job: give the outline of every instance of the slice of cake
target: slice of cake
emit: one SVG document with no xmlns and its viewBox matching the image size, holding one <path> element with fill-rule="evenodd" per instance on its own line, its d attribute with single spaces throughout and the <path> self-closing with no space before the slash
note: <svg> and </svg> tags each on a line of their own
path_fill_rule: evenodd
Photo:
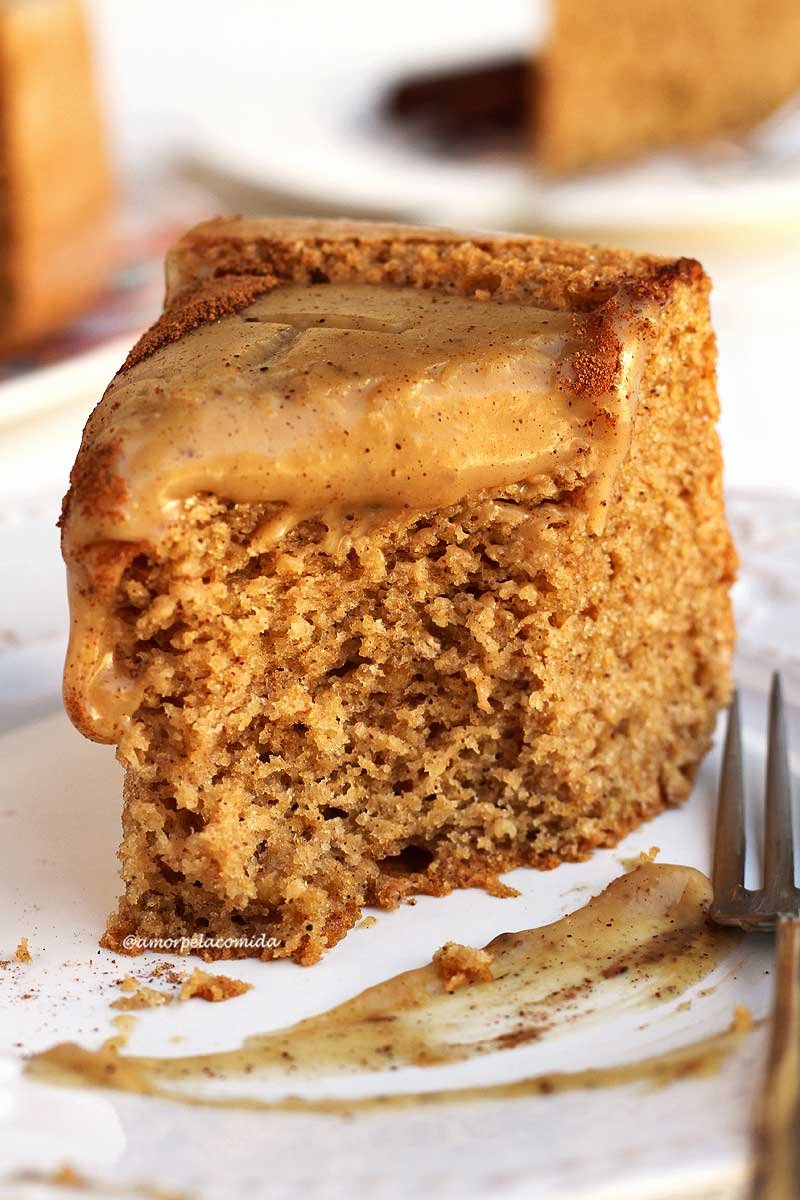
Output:
<svg viewBox="0 0 800 1200">
<path fill-rule="evenodd" d="M 605 165 L 652 150 L 739 134 L 756 126 L 800 90 L 800 4 L 795 0 L 551 0 L 549 32 L 535 53 L 425 70 L 393 85 L 385 97 L 384 111 L 438 153 L 478 154 L 485 160 L 488 151 L 530 155 L 541 168 L 553 176 Z"/>
<path fill-rule="evenodd" d="M 393 907 L 405 896 L 475 885 L 502 892 L 497 873 L 521 864 L 548 868 L 612 844 L 641 821 L 686 797 L 728 689 L 733 632 L 728 593 L 736 563 L 724 516 L 708 280 L 699 265 L 553 241 L 357 223 L 234 219 L 208 222 L 185 235 L 168 257 L 165 314 L 137 345 L 88 422 L 63 513 L 63 541 L 70 582 L 72 633 L 65 675 L 65 703 L 75 725 L 90 739 L 115 743 L 126 774 L 121 862 L 126 892 L 104 938 L 113 950 L 158 939 L 202 937 L 206 956 L 255 954 L 312 963 L 356 922 L 363 904 Z"/>
<path fill-rule="evenodd" d="M 754 127 L 800 89 L 800 3 L 793 0 L 604 0 L 554 0 L 550 34 L 538 62 L 534 130 L 536 157 L 549 172 L 561 173 L 634 155 L 646 150 L 738 133 Z"/>
<path fill-rule="evenodd" d="M 3 219 L 0 246 L 0 302 L 2 306 L 1 354 L 42 336 L 85 308 L 100 292 L 111 266 L 111 186 L 100 113 L 93 77 L 90 47 L 83 9 L 76 0 L 0 0 L 0 164 Z"/>
</svg>

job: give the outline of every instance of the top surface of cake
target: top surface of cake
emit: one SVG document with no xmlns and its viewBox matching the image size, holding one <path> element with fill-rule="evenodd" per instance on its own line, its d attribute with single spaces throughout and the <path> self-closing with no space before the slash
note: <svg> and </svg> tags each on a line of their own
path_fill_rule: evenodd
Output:
<svg viewBox="0 0 800 1200">
<path fill-rule="evenodd" d="M 636 369 L 646 340 L 642 305 L 617 295 L 607 323 L 510 301 L 501 305 L 436 291 L 377 284 L 282 284 L 237 312 L 188 332 L 133 365 L 116 381 L 93 421 L 96 447 L 118 447 L 118 463 L 127 485 L 122 511 L 90 512 L 86 537 L 153 538 L 174 500 L 207 490 L 238 501 L 276 499 L 304 512 L 394 507 L 424 510 L 453 503 L 469 492 L 516 483 L 567 468 L 586 477 L 590 503 L 598 503 L 631 423 Z M 592 371 L 581 374 L 577 359 L 590 344 L 596 353 Z"/>
<path fill-rule="evenodd" d="M 630 445 L 641 367 L 676 280 L 703 281 L 699 266 L 530 238 L 498 237 L 345 222 L 227 220 L 207 223 L 185 237 L 168 260 L 165 314 L 134 350 L 87 424 L 63 517 L 64 550 L 70 572 L 73 631 L 67 673 L 82 729 L 105 740 L 115 740 L 127 700 L 112 686 L 113 632 L 106 617 L 121 573 L 139 549 L 157 546 L 190 497 L 209 493 L 232 502 L 282 502 L 285 528 L 307 517 L 322 517 L 333 532 L 341 522 L 399 510 L 432 511 L 477 493 L 521 485 L 570 491 L 594 533 L 602 529 L 613 484 Z"/>
<path fill-rule="evenodd" d="M 568 466 L 587 480 L 587 505 L 600 505 L 629 433 L 642 354 L 679 264 L 604 251 L 575 265 L 576 248 L 535 238 L 484 238 L 395 226 L 242 220 L 211 222 L 186 237 L 169 262 L 165 315 L 137 346 L 88 423 L 72 482 L 66 531 L 71 548 L 103 540 L 154 540 L 163 528 L 172 501 L 206 490 L 234 500 L 278 500 L 318 511 L 356 506 L 425 508 L 454 502 L 469 491 L 518 482 Z M 253 246 L 253 263 L 227 270 L 224 255 Z"/>
</svg>

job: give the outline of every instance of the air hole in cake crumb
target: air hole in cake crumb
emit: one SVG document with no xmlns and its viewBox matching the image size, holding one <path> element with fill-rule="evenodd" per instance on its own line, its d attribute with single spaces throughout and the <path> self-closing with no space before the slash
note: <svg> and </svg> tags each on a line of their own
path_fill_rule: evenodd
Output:
<svg viewBox="0 0 800 1200">
<path fill-rule="evenodd" d="M 312 268 L 309 273 L 309 281 L 313 284 L 324 284 L 329 282 L 329 275 L 318 268 Z"/>
<path fill-rule="evenodd" d="M 291 788 L 293 781 L 291 776 L 288 772 L 282 771 L 272 777 L 271 782 L 283 789 L 287 791 Z M 267 761 L 269 757 L 267 754 Z"/>
<path fill-rule="evenodd" d="M 330 669 L 327 673 L 327 677 L 341 678 L 345 678 L 368 660 L 362 658 L 358 656 L 342 663 L 338 666 Z"/>
<path fill-rule="evenodd" d="M 544 572 L 537 572 L 533 578 L 533 582 L 538 591 L 546 594 L 554 591 L 555 589 Z"/>
<path fill-rule="evenodd" d="M 346 810 L 335 806 L 325 805 L 320 808 L 320 812 L 325 820 L 329 820 L 339 818 L 344 818 L 348 815 Z"/>
<path fill-rule="evenodd" d="M 412 780 L 405 779 L 395 782 L 392 789 L 394 794 L 397 795 L 405 794 L 411 791 L 414 785 Z"/>
<path fill-rule="evenodd" d="M 622 559 L 613 552 L 609 554 L 609 561 L 610 577 L 612 581 L 621 573 L 622 567 Z"/>
<path fill-rule="evenodd" d="M 486 291 L 492 294 L 498 289 L 502 281 L 500 275 L 493 273 L 477 278 L 474 282 L 474 287 L 476 291 L 481 290 Z"/>
<path fill-rule="evenodd" d="M 381 859 L 378 864 L 385 873 L 409 874 L 418 874 L 424 872 L 434 860 L 434 854 L 423 847 L 414 844 L 410 844 L 397 854 Z"/>
<path fill-rule="evenodd" d="M 181 809 L 176 813 L 176 822 L 180 828 L 180 832 L 184 834 L 195 833 L 201 831 L 205 826 L 205 822 L 200 814 L 191 810 Z"/>
<path fill-rule="evenodd" d="M 175 870 L 166 863 L 163 859 L 158 859 L 159 868 L 166 881 L 171 884 L 176 884 L 184 881 L 185 877 L 183 873 Z"/>
</svg>

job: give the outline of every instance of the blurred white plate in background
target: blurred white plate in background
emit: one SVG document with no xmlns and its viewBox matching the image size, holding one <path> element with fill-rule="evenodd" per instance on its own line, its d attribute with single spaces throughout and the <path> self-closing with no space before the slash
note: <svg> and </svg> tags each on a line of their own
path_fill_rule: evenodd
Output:
<svg viewBox="0 0 800 1200">
<path fill-rule="evenodd" d="M 537 6 L 535 23 L 521 22 L 518 8 L 498 12 L 498 23 L 487 38 L 485 10 L 466 5 L 462 21 L 454 21 L 451 6 L 428 6 L 424 21 L 409 20 L 401 32 L 370 21 L 357 28 L 349 19 L 327 25 L 316 38 L 303 22 L 282 25 L 276 42 L 277 56 L 260 80 L 258 102 L 233 97 L 201 112 L 191 140 L 194 153 L 241 181 L 316 204 L 319 210 L 339 208 L 357 215 L 366 211 L 433 223 L 569 231 L 660 230 L 789 226 L 800 222 L 800 104 L 791 104 L 758 131 L 734 143 L 715 143 L 690 151 L 665 153 L 562 181 L 547 181 L 529 164 L 511 157 L 485 161 L 442 157 L 387 122 L 380 114 L 382 100 L 390 86 L 427 70 L 468 65 L 506 54 L 524 54 L 544 35 L 543 7 Z"/>
<path fill-rule="evenodd" d="M 109 342 L 49 366 L 41 367 L 0 384 L 0 430 L 21 420 L 36 416 L 80 394 L 85 394 L 90 404 L 86 414 L 100 398 L 129 352 L 135 336 L 127 336 Z"/>
</svg>

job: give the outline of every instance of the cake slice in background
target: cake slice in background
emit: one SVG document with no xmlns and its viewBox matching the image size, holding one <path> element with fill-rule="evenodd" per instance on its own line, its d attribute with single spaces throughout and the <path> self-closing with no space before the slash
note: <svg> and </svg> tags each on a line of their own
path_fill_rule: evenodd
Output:
<svg viewBox="0 0 800 1200">
<path fill-rule="evenodd" d="M 0 6 L 0 202 L 2 209 L 2 238 L 0 242 L 0 295 L 2 299 L 0 354 L 19 349 L 82 311 L 99 294 L 112 265 L 110 176 L 84 12 L 78 0 L 5 0 Z"/>
<path fill-rule="evenodd" d="M 551 32 L 537 61 L 534 124 L 536 160 L 551 173 L 563 173 L 628 157 L 649 150 L 739 133 L 755 127 L 800 89 L 800 4 L 795 0 L 591 0 L 554 0 Z"/>
<path fill-rule="evenodd" d="M 185 235 L 168 257 L 165 313 L 134 349 L 87 424 L 63 511 L 63 545 L 69 573 L 72 627 L 64 699 L 73 722 L 88 738 L 115 743 L 126 774 L 121 860 L 126 892 L 104 938 L 108 947 L 125 950 L 127 938 L 204 938 L 207 957 L 252 954 L 312 963 L 356 922 L 363 904 L 393 907 L 405 896 L 475 885 L 502 892 L 497 873 L 522 864 L 548 868 L 613 844 L 641 821 L 685 799 L 729 690 L 733 632 L 729 595 L 736 560 L 724 516 L 708 279 L 699 264 L 545 240 L 361 223 L 233 219 L 208 222 Z"/>
<path fill-rule="evenodd" d="M 438 154 L 527 157 L 553 177 L 609 165 L 652 151 L 738 135 L 753 129 L 800 90 L 800 3 L 789 0 L 551 0 L 549 31 L 534 54 L 526 52 L 476 63 L 440 67 L 401 79 L 386 93 L 385 110 L 389 118 L 404 125 Z"/>
</svg>

